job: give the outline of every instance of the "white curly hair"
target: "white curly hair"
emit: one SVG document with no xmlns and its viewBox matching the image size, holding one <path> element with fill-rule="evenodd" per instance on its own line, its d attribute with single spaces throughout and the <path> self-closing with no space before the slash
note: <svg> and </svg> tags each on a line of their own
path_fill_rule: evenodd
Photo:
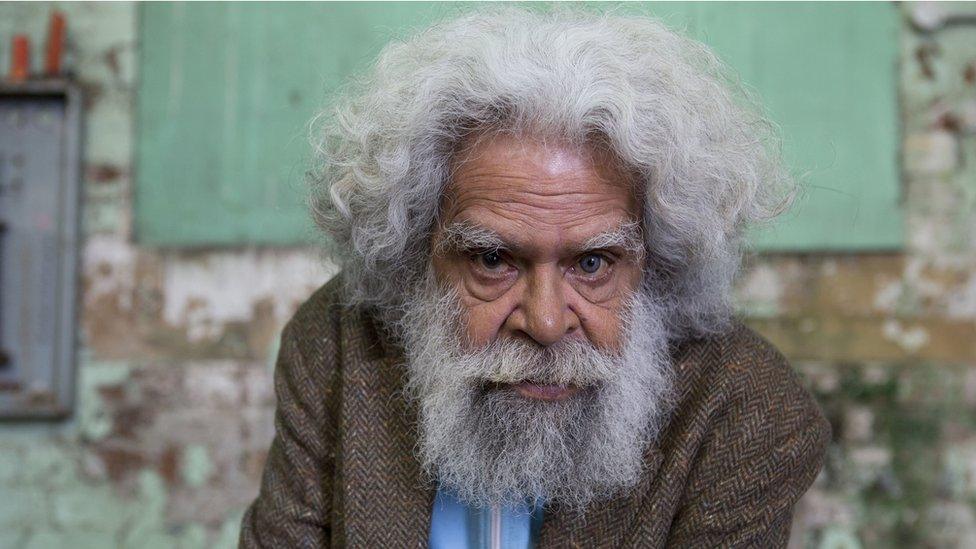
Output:
<svg viewBox="0 0 976 549">
<path fill-rule="evenodd" d="M 742 259 L 744 226 L 777 216 L 791 202 L 795 186 L 782 164 L 777 134 L 754 97 L 705 45 L 676 33 L 654 18 L 569 8 L 541 11 L 507 7 L 481 9 L 440 23 L 385 47 L 372 70 L 349 85 L 330 109 L 317 116 L 313 134 L 316 156 L 310 178 L 312 216 L 327 237 L 332 255 L 342 267 L 349 303 L 372 307 L 394 327 L 412 289 L 423 280 L 430 264 L 431 236 L 436 226 L 441 195 L 451 174 L 452 161 L 466 137 L 499 131 L 606 148 L 632 173 L 643 205 L 643 232 L 647 250 L 642 289 L 664 303 L 671 337 L 699 336 L 725 329 L 730 317 L 731 284 Z"/>
</svg>

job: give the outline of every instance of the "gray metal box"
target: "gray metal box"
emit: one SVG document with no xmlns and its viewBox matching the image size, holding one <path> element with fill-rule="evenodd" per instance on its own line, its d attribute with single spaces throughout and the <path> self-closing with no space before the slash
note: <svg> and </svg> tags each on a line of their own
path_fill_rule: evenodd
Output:
<svg viewBox="0 0 976 549">
<path fill-rule="evenodd" d="M 79 199 L 80 93 L 74 85 L 64 80 L 48 80 L 16 84 L 0 84 L 0 418 L 53 418 L 71 413 L 74 397 Z"/>
</svg>

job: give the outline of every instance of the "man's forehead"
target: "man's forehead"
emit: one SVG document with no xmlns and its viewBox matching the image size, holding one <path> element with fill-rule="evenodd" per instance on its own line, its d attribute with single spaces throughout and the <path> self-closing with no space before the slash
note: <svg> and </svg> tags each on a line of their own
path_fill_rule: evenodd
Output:
<svg viewBox="0 0 976 549">
<path fill-rule="evenodd" d="M 528 204 L 537 200 L 552 203 L 560 198 L 585 202 L 624 201 L 629 207 L 634 199 L 632 177 L 611 155 L 599 149 L 583 144 L 575 144 L 549 140 L 539 137 L 502 134 L 479 139 L 466 145 L 455 158 L 444 197 L 447 203 L 457 206 L 472 200 L 525 200 Z"/>
<path fill-rule="evenodd" d="M 533 135 L 499 134 L 483 136 L 470 140 L 463 145 L 454 161 L 454 170 L 478 172 L 492 166 L 531 166 L 540 177 L 563 178 L 566 173 L 596 168 L 604 176 L 619 168 L 618 161 L 608 152 L 599 147 L 583 143 L 570 143 L 562 140 Z"/>
<path fill-rule="evenodd" d="M 446 224 L 457 223 L 476 226 L 484 232 L 492 232 L 511 249 L 542 247 L 550 250 L 555 246 L 581 247 L 588 240 L 608 231 L 618 230 L 640 211 L 630 180 L 609 157 L 587 146 L 553 141 L 537 137 L 502 134 L 483 138 L 468 144 L 455 165 L 441 205 L 442 218 Z"/>
</svg>

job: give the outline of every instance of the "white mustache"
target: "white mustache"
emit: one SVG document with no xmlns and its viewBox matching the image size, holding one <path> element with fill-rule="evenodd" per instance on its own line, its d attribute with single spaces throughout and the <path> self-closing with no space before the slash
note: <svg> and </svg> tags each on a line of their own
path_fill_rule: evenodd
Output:
<svg viewBox="0 0 976 549">
<path fill-rule="evenodd" d="M 583 340 L 566 340 L 548 347 L 541 347 L 525 340 L 509 339 L 496 339 L 483 348 L 457 357 L 456 374 L 461 382 L 471 384 L 488 382 L 505 384 L 529 381 L 542 384 L 588 386 L 614 382 L 620 371 L 619 363 L 620 357 L 602 350 Z"/>
</svg>

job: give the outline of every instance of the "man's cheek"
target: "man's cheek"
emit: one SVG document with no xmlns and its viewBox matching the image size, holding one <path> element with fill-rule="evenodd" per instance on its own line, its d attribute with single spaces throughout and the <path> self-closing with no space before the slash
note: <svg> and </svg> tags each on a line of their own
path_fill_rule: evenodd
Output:
<svg viewBox="0 0 976 549">
<path fill-rule="evenodd" d="M 493 302 L 484 302 L 477 299 L 462 299 L 463 310 L 462 315 L 464 321 L 467 346 L 474 349 L 482 347 L 496 338 L 505 320 L 505 312 L 506 308 L 503 303 Z"/>
<path fill-rule="evenodd" d="M 598 305 L 581 300 L 571 305 L 579 317 L 587 338 L 592 344 L 599 348 L 616 351 L 622 350 L 623 344 L 623 327 L 621 322 L 624 300 L 618 300 Z"/>
<path fill-rule="evenodd" d="M 480 301 L 489 302 L 497 300 L 503 297 L 512 287 L 516 281 L 516 277 L 514 274 L 497 278 L 487 278 L 483 276 L 479 276 L 468 269 L 461 274 L 461 284 L 465 292 L 470 296 Z"/>
</svg>

